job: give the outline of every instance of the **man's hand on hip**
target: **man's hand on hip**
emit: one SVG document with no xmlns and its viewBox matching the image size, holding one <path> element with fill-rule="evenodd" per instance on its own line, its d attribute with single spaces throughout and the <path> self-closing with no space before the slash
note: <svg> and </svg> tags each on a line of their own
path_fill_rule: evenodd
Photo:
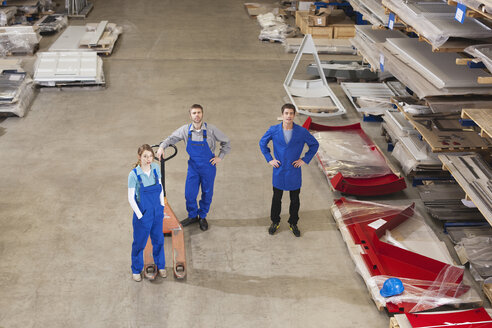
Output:
<svg viewBox="0 0 492 328">
<path fill-rule="evenodd" d="M 307 164 L 301 159 L 299 159 L 295 161 L 291 164 L 295 167 L 298 168 L 305 164 Z"/>
<path fill-rule="evenodd" d="M 272 160 L 268 162 L 271 166 L 272 166 L 276 168 L 278 168 L 281 164 L 281 162 L 275 159 Z"/>
<path fill-rule="evenodd" d="M 210 162 L 211 164 L 215 166 L 216 164 L 220 163 L 222 159 L 219 157 L 215 157 L 211 159 Z"/>
</svg>

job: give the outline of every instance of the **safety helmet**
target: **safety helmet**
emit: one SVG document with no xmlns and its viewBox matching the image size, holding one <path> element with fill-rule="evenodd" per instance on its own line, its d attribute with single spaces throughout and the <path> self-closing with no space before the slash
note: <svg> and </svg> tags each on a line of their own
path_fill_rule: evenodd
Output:
<svg viewBox="0 0 492 328">
<path fill-rule="evenodd" d="M 397 278 L 388 278 L 384 283 L 382 288 L 380 291 L 381 296 L 385 297 L 389 297 L 401 294 L 404 290 L 404 288 L 403 284 L 401 280 Z"/>
</svg>

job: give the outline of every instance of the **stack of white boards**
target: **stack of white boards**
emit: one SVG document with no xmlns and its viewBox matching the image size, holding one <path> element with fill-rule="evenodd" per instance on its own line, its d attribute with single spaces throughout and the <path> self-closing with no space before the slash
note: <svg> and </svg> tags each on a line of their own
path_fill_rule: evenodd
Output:
<svg viewBox="0 0 492 328">
<path fill-rule="evenodd" d="M 94 52 L 43 52 L 38 54 L 38 58 L 35 64 L 34 82 L 41 87 L 59 87 L 66 88 L 81 87 L 89 89 L 97 89 L 105 87 L 105 82 L 103 70 L 103 63 L 101 58 Z"/>
<path fill-rule="evenodd" d="M 108 21 L 102 21 L 99 23 L 90 23 L 83 26 L 69 26 L 57 40 L 53 44 L 49 49 L 49 51 L 70 51 L 79 52 L 84 51 L 91 52 L 95 52 L 106 55 L 110 55 L 120 34 L 122 33 L 122 28 L 113 23 L 108 23 Z"/>
</svg>

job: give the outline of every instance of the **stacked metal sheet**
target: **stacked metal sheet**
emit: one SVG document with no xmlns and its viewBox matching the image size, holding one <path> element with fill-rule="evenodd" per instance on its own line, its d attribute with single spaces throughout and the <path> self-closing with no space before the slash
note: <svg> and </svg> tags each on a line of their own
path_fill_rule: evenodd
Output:
<svg viewBox="0 0 492 328">
<path fill-rule="evenodd" d="M 102 59 L 93 52 L 44 52 L 38 54 L 38 58 L 35 64 L 34 82 L 37 84 L 44 87 L 104 87 L 105 83 Z"/>
<path fill-rule="evenodd" d="M 393 109 L 393 105 L 391 102 L 391 97 L 409 97 L 410 95 L 406 90 L 404 85 L 397 81 L 388 81 L 390 82 L 374 83 L 353 83 L 343 82 L 340 84 L 343 90 L 358 112 L 373 115 L 383 115 L 387 109 Z"/>
<path fill-rule="evenodd" d="M 389 19 L 389 15 L 385 13 L 381 0 L 349 0 L 349 4 L 350 3 L 354 10 L 362 14 L 364 19 L 368 21 L 375 26 L 385 26 Z"/>
<path fill-rule="evenodd" d="M 102 21 L 99 23 L 90 23 L 83 26 L 69 26 L 64 32 L 53 44 L 49 49 L 51 51 L 67 51 L 79 52 L 84 51 L 101 53 L 108 55 L 112 53 L 115 44 L 122 31 L 122 28 L 113 23 L 108 23 L 108 21 Z"/>
<path fill-rule="evenodd" d="M 34 97 L 34 92 L 32 79 L 30 77 L 20 66 L 19 62 L 15 60 L 0 60 L 0 113 L 3 115 L 15 115 L 20 117 L 24 116 Z"/>
<path fill-rule="evenodd" d="M 418 186 L 419 194 L 426 208 L 433 218 L 443 221 L 484 221 L 484 216 L 480 213 L 476 207 L 469 207 L 464 204 L 462 200 L 466 197 L 465 193 L 458 184 L 452 183 L 447 183 L 445 184 L 439 184 Z"/>
<path fill-rule="evenodd" d="M 456 8 L 448 5 L 445 1 L 432 2 L 420 1 L 388 0 L 383 0 L 382 3 L 393 12 L 397 14 L 401 20 L 412 27 L 420 35 L 428 40 L 433 46 L 438 47 L 442 46 L 450 37 L 454 37 L 472 39 L 484 39 L 492 37 L 492 29 L 485 25 L 480 20 L 468 17 L 461 23 L 455 19 Z"/>
<path fill-rule="evenodd" d="M 395 111 L 387 110 L 383 117 L 384 121 L 382 127 L 384 131 L 388 134 L 394 146 L 392 154 L 398 161 L 406 175 L 412 172 L 431 171 L 441 171 L 441 163 L 436 155 L 432 153 L 430 147 L 423 141 L 410 123 L 404 117 L 402 113 Z"/>
<path fill-rule="evenodd" d="M 482 281 L 492 276 L 492 235 L 484 235 L 468 238 L 463 238 L 455 247 L 462 263 L 462 264 L 469 263 L 470 267 L 470 271 L 477 281 Z"/>
<path fill-rule="evenodd" d="M 492 171 L 488 163 L 483 160 L 479 154 L 472 154 L 470 155 L 438 155 L 443 164 L 450 172 L 463 189 L 467 195 L 473 202 L 488 221 L 492 224 Z"/>
<path fill-rule="evenodd" d="M 32 26 L 9 26 L 5 27 L 0 27 L 0 55 L 4 56 L 20 54 L 32 54 L 38 49 L 41 38 L 39 31 Z"/>
<path fill-rule="evenodd" d="M 401 32 L 396 30 L 378 29 L 374 29 L 368 25 L 356 25 L 356 34 L 354 38 L 350 39 L 350 41 L 353 45 L 370 65 L 372 71 L 380 71 L 380 56 L 379 45 L 385 42 L 387 38 L 407 38 L 407 36 Z M 386 73 L 389 77 L 392 74 Z"/>
<path fill-rule="evenodd" d="M 432 52 L 431 46 L 416 39 L 406 38 L 401 38 L 393 39 L 391 38 L 386 40 L 381 50 L 384 55 L 384 68 L 389 70 L 395 77 L 411 89 L 420 98 L 431 96 L 450 95 L 483 94 L 488 95 L 492 94 L 492 89 L 490 86 L 478 83 L 477 78 L 484 75 L 490 77 L 492 75 L 479 70 L 470 69 L 466 66 L 460 66 L 456 65 L 456 59 L 461 57 L 455 53 L 440 53 Z"/>
<path fill-rule="evenodd" d="M 492 44 L 481 44 L 483 45 L 478 45 L 472 46 L 465 48 L 465 52 L 475 57 L 481 61 L 482 61 L 489 71 L 490 72 L 492 72 Z"/>
<path fill-rule="evenodd" d="M 65 0 L 66 4 L 66 8 L 69 16 L 86 16 L 88 12 L 92 9 L 93 5 L 92 3 L 86 0 Z"/>
</svg>

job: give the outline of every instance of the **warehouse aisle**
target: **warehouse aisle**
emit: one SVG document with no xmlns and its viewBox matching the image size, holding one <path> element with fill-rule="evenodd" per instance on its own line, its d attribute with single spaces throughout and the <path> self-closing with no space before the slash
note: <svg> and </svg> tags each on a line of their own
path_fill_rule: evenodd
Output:
<svg viewBox="0 0 492 328">
<path fill-rule="evenodd" d="M 43 92 L 38 94 L 28 115 L 23 118 L 9 118 L 0 122 L 0 209 L 0 327 L 339 327 L 387 327 L 387 314 L 378 312 L 354 266 L 329 211 L 333 195 L 315 161 L 303 169 L 300 222 L 302 238 L 295 238 L 289 230 L 286 217 L 288 202 L 285 197 L 281 228 L 275 236 L 268 235 L 271 188 L 271 172 L 258 148 L 259 139 L 269 126 L 276 123 L 285 94 L 282 85 L 293 58 L 279 45 L 258 42 L 259 25 L 245 14 L 242 1 L 233 1 L 95 0 L 94 10 L 85 22 L 109 21 L 124 26 L 124 31 L 112 56 L 104 59 L 104 69 L 108 83 L 108 90 L 89 92 Z M 131 210 L 127 200 L 127 176 L 136 160 L 136 149 L 143 143 L 157 143 L 188 120 L 188 106 L 198 102 L 205 107 L 205 120 L 218 126 L 232 140 L 232 151 L 219 166 L 208 231 L 203 233 L 197 226 L 186 228 L 189 276 L 183 283 L 169 278 L 137 283 L 131 280 L 130 253 L 132 239 Z M 179 154 L 167 167 L 168 199 L 178 217 L 185 218 L 184 189 L 187 158 L 183 144 L 178 144 Z M 166 240 L 166 259 L 170 268 L 170 240 Z M 55 40 L 55 36 L 43 40 L 42 51 Z M 356 122 L 355 113 L 343 122 Z M 84 21 L 70 21 L 77 26 Z"/>
</svg>

